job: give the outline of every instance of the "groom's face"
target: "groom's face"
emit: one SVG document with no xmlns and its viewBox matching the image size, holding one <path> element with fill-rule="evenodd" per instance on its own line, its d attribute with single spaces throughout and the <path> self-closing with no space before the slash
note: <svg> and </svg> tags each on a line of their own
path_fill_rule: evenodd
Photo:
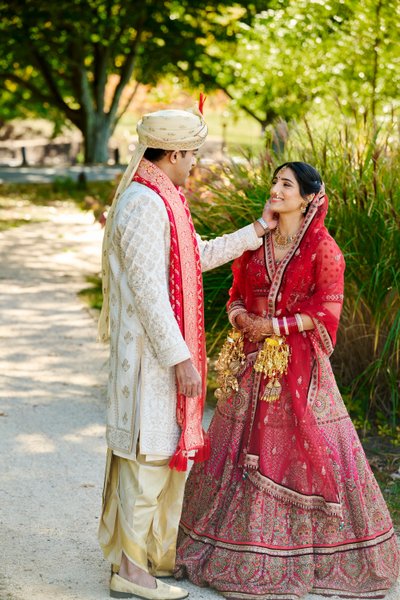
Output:
<svg viewBox="0 0 400 600">
<path fill-rule="evenodd" d="M 175 185 L 180 186 L 184 185 L 189 175 L 191 170 L 196 164 L 197 158 L 196 159 L 197 150 L 188 150 L 186 151 L 172 151 L 170 155 L 170 159 L 172 167 L 172 180 Z"/>
</svg>

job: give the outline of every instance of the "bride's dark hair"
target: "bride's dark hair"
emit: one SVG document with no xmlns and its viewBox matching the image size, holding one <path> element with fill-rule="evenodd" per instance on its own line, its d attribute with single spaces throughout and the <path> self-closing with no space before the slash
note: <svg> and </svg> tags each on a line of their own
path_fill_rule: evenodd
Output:
<svg viewBox="0 0 400 600">
<path fill-rule="evenodd" d="M 305 197 L 310 194 L 314 194 L 320 191 L 322 183 L 322 178 L 316 169 L 307 163 L 303 162 L 296 161 L 292 162 L 286 162 L 276 168 L 273 175 L 273 180 L 283 168 L 290 168 L 294 174 L 299 186 L 301 196 Z"/>
</svg>

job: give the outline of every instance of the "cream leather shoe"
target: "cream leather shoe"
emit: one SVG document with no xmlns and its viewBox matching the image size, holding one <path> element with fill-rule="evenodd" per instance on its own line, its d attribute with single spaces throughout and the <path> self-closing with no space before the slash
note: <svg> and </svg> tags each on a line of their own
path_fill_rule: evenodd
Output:
<svg viewBox="0 0 400 600">
<path fill-rule="evenodd" d="M 118 574 L 114 574 L 111 579 L 110 586 L 110 596 L 114 598 L 128 598 L 137 597 L 149 600 L 179 600 L 188 597 L 188 592 L 182 588 L 176 586 L 172 586 L 156 579 L 157 588 L 147 588 L 136 584 L 119 576 Z"/>
</svg>

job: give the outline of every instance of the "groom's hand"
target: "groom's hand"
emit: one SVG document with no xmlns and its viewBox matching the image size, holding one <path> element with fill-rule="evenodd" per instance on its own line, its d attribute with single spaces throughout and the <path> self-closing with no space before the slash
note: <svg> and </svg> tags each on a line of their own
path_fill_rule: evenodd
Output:
<svg viewBox="0 0 400 600">
<path fill-rule="evenodd" d="M 273 212 L 271 208 L 271 207 L 269 199 L 268 199 L 264 207 L 262 215 L 263 218 L 266 222 L 267 223 L 270 230 L 276 228 L 278 221 Z"/>
<path fill-rule="evenodd" d="M 175 365 L 175 370 L 178 387 L 179 392 L 188 397 L 195 397 L 201 395 L 202 389 L 202 383 L 200 375 L 190 359 L 184 361 Z"/>
</svg>

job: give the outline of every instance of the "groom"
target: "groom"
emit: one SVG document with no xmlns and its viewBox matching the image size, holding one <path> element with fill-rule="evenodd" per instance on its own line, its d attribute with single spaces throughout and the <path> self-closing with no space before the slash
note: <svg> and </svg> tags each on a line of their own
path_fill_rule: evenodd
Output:
<svg viewBox="0 0 400 600">
<path fill-rule="evenodd" d="M 209 448 L 201 424 L 206 382 L 206 362 L 203 311 L 202 272 L 216 267 L 260 246 L 266 230 L 275 225 L 267 208 L 257 221 L 231 234 L 204 242 L 195 232 L 187 203 L 180 189 L 196 162 L 196 153 L 206 139 L 207 126 L 200 111 L 164 110 L 144 115 L 137 125 L 139 144 L 122 180 L 108 216 L 103 246 L 103 308 L 99 324 L 100 337 L 105 341 L 110 340 L 110 364 L 107 412 L 107 438 L 108 450 L 99 538 L 105 557 L 114 565 L 109 594 L 114 597 L 138 596 L 149 599 L 179 599 L 187 596 L 187 590 L 166 584 L 155 577 L 171 575 L 175 560 L 175 546 L 183 496 L 187 458 L 205 460 Z"/>
</svg>

